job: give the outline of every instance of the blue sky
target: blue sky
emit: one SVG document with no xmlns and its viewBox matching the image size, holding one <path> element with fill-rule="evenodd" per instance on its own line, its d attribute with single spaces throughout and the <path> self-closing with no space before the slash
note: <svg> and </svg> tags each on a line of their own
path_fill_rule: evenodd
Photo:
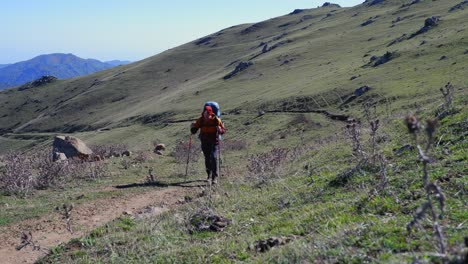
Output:
<svg viewBox="0 0 468 264">
<path fill-rule="evenodd" d="M 12 63 L 29 59 L 41 54 L 56 53 L 71 53 L 84 58 L 94 58 L 105 61 L 115 59 L 136 61 L 223 29 L 238 24 L 257 22 L 288 13 L 297 8 L 314 8 L 326 1 L 300 0 L 136 0 L 40 0 L 0 0 L 0 64 Z M 353 6 L 364 2 L 364 0 L 336 0 L 331 2 L 346 6 Z"/>
</svg>

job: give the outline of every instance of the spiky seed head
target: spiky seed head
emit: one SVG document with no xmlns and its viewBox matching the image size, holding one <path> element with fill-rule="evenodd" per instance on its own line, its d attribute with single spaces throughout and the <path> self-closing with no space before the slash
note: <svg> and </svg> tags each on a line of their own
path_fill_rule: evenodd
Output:
<svg viewBox="0 0 468 264">
<path fill-rule="evenodd" d="M 405 118 L 405 122 L 407 126 L 408 130 L 410 134 L 414 134 L 418 132 L 419 130 L 419 122 L 415 116 L 411 115 L 412 116 L 408 116 Z"/>
</svg>

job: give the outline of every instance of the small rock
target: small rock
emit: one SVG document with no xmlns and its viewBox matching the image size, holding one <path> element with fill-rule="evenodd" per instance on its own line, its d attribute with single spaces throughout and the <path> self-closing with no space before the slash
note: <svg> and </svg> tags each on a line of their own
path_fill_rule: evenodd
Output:
<svg viewBox="0 0 468 264">
<path fill-rule="evenodd" d="M 126 157 L 131 156 L 132 152 L 131 154 L 131 151 L 127 150 L 121 153 L 123 154 L 120 155 L 124 156 L 128 156 Z"/>
<path fill-rule="evenodd" d="M 161 150 L 159 151 L 162 151 L 166 150 L 165 144 L 158 144 L 157 146 L 156 144 L 155 151 Z"/>
<path fill-rule="evenodd" d="M 159 155 L 163 155 L 163 154 L 160 150 L 156 150 L 158 151 L 155 151 L 155 154 Z"/>
</svg>

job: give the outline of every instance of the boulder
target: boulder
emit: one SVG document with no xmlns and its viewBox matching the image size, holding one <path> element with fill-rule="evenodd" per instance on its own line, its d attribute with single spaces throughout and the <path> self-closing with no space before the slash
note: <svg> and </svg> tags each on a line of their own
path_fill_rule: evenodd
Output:
<svg viewBox="0 0 468 264">
<path fill-rule="evenodd" d="M 63 153 L 66 157 L 68 159 L 77 157 L 81 159 L 88 159 L 93 152 L 84 142 L 77 138 L 72 136 L 55 136 L 53 143 L 53 153 Z M 54 155 L 54 161 L 57 160 L 58 156 Z"/>
</svg>

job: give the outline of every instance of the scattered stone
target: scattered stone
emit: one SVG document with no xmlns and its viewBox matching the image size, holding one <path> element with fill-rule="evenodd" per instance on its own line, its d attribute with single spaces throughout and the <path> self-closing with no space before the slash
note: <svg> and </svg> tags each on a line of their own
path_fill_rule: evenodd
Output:
<svg viewBox="0 0 468 264">
<path fill-rule="evenodd" d="M 288 236 L 272 237 L 265 240 L 260 240 L 255 242 L 254 246 L 254 250 L 257 252 L 265 252 L 270 250 L 271 248 L 287 244 L 287 243 L 291 242 L 296 239 L 296 236 L 292 235 Z"/>
<path fill-rule="evenodd" d="M 287 22 L 289 23 L 282 24 L 277 27 L 280 28 L 286 27 L 292 24 L 290 23 L 292 22 Z"/>
<path fill-rule="evenodd" d="M 373 56 L 371 57 L 369 63 L 366 65 L 371 65 L 372 67 L 376 67 L 380 65 L 384 64 L 397 57 L 398 57 L 398 54 L 395 52 L 388 52 L 388 51 L 382 56 Z"/>
<path fill-rule="evenodd" d="M 357 76 L 353 76 L 349 79 L 352 80 L 353 80 L 359 77 Z"/>
<path fill-rule="evenodd" d="M 123 214 L 124 215 L 132 216 L 133 214 L 133 212 L 129 211 L 124 211 Z"/>
<path fill-rule="evenodd" d="M 55 136 L 53 143 L 53 154 L 57 152 L 65 155 L 67 159 L 74 158 L 76 157 L 82 159 L 88 159 L 93 152 L 84 142 L 77 138 L 72 136 Z"/>
<path fill-rule="evenodd" d="M 393 19 L 392 24 L 394 24 L 401 21 L 402 20 L 400 16 L 399 16 L 394 20 Z"/>
<path fill-rule="evenodd" d="M 250 61 L 246 62 L 240 62 L 233 71 L 228 74 L 222 78 L 225 80 L 227 80 L 233 77 L 243 71 L 249 67 L 253 65 L 254 64 Z"/>
<path fill-rule="evenodd" d="M 396 155 L 400 155 L 406 151 L 409 150 L 413 150 L 414 148 L 414 146 L 408 144 L 406 145 L 405 145 L 399 148 L 393 150 L 393 151 L 395 154 Z"/>
<path fill-rule="evenodd" d="M 94 155 L 92 158 L 93 161 L 101 161 L 105 159 L 100 155 Z"/>
<path fill-rule="evenodd" d="M 50 75 L 47 75 L 43 76 L 38 79 L 31 82 L 29 82 L 19 87 L 18 91 L 23 91 L 28 89 L 42 86 L 56 81 L 58 79 L 55 77 Z"/>
<path fill-rule="evenodd" d="M 132 152 L 128 150 L 127 150 L 121 153 L 123 154 L 120 155 L 124 156 L 128 156 L 127 157 L 131 156 Z"/>
<path fill-rule="evenodd" d="M 165 144 L 157 144 L 155 148 L 155 151 L 159 151 L 158 150 L 162 151 L 166 150 Z"/>
<path fill-rule="evenodd" d="M 458 10 L 464 10 L 464 7 L 467 6 L 468 6 L 468 0 L 464 0 L 466 1 L 463 1 L 449 9 L 449 12 L 452 12 Z"/>
<path fill-rule="evenodd" d="M 356 96 L 360 96 L 372 89 L 372 88 L 366 85 L 365 85 L 363 86 L 362 86 L 354 91 L 354 95 Z"/>
<path fill-rule="evenodd" d="M 231 223 L 231 220 L 217 214 L 210 209 L 204 208 L 206 209 L 200 209 L 194 214 L 190 217 L 188 229 L 190 233 L 197 232 L 208 231 L 219 232 L 223 231 L 225 227 Z"/>
<path fill-rule="evenodd" d="M 357 98 L 357 97 L 361 96 L 365 93 L 371 90 L 372 88 L 372 87 L 365 85 L 355 89 L 355 90 L 352 95 L 351 95 L 339 106 L 341 107 L 351 102 Z"/>
<path fill-rule="evenodd" d="M 370 19 L 368 19 L 368 20 L 362 23 L 361 26 L 363 27 L 371 24 L 375 22 L 374 20 Z"/>
<path fill-rule="evenodd" d="M 389 47 L 395 44 L 403 41 L 407 39 L 407 35 L 405 34 L 403 34 L 403 35 L 390 42 L 387 46 L 388 47 Z"/>
<path fill-rule="evenodd" d="M 427 43 L 428 42 L 424 40 L 419 44 L 422 45 L 423 45 Z"/>
<path fill-rule="evenodd" d="M 161 150 L 157 150 L 156 149 L 155 154 L 159 155 L 163 155 L 162 151 Z"/>
<path fill-rule="evenodd" d="M 442 56 L 441 56 L 439 60 L 444 60 L 448 59 L 448 57 L 444 55 Z"/>
<path fill-rule="evenodd" d="M 468 49 L 464 51 L 465 56 L 467 54 L 468 54 Z"/>
</svg>

